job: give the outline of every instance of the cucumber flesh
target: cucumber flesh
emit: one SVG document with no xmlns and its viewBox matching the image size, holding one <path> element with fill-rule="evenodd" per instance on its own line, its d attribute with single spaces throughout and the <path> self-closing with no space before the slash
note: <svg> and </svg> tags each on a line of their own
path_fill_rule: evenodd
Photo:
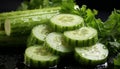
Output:
<svg viewBox="0 0 120 69">
<path fill-rule="evenodd" d="M 46 24 L 42 25 L 44 24 L 40 25 L 34 28 L 33 30 L 33 34 L 37 36 L 36 37 L 40 40 L 44 41 L 46 37 L 50 32 L 50 28 L 48 28 L 48 26 Z"/>
<path fill-rule="evenodd" d="M 98 40 L 98 37 L 97 30 L 93 29 L 95 28 L 87 27 L 81 27 L 80 29 L 69 31 L 64 32 L 65 41 L 69 44 L 73 46 L 81 46 L 81 47 L 94 45 Z"/>
<path fill-rule="evenodd" d="M 57 64 L 59 60 L 59 56 L 54 55 L 45 50 L 43 46 L 32 46 L 27 48 L 26 48 L 24 56 L 24 63 L 29 66 L 32 67 L 37 68 L 46 67 L 53 66 Z"/>
<path fill-rule="evenodd" d="M 45 43 L 46 49 L 52 53 L 53 53 L 57 55 L 64 55 L 72 52 L 72 47 L 68 46 L 64 41 L 63 36 L 61 33 L 53 32 L 49 34 L 48 35 L 45 40 Z"/>
<path fill-rule="evenodd" d="M 109 53 L 107 48 L 105 47 L 106 46 L 100 43 L 96 43 L 95 45 L 88 47 L 76 47 L 75 50 L 75 57 L 78 62 L 78 59 L 80 63 L 86 65 L 96 65 L 101 64 L 106 62 L 108 56 L 108 52 Z"/>
<path fill-rule="evenodd" d="M 50 20 L 50 24 L 54 31 L 61 32 L 63 32 L 69 30 L 73 30 L 78 28 L 82 26 L 83 26 L 84 21 L 82 17 L 76 15 L 70 14 L 60 14 L 53 16 Z"/>
<path fill-rule="evenodd" d="M 51 29 L 47 26 L 49 25 L 44 24 L 40 24 L 42 25 L 39 25 L 35 27 L 32 29 L 30 37 L 29 37 L 27 42 L 27 46 L 31 46 L 35 44 L 43 44 L 47 35 L 51 32 Z"/>
</svg>

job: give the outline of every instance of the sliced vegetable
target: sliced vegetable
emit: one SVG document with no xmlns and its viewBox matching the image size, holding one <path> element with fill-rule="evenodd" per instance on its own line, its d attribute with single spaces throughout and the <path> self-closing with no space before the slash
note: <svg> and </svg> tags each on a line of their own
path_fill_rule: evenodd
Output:
<svg viewBox="0 0 120 69">
<path fill-rule="evenodd" d="M 49 29 L 48 25 L 44 24 L 40 24 L 42 25 L 39 25 L 33 28 L 31 32 L 31 35 L 29 37 L 27 42 L 27 46 L 31 46 L 37 44 L 43 44 L 47 35 L 51 32 L 50 27 Z"/>
<path fill-rule="evenodd" d="M 72 47 L 67 45 L 64 40 L 63 37 L 64 36 L 60 33 L 53 32 L 49 34 L 48 35 L 45 40 L 45 45 L 46 47 L 45 48 L 52 53 L 56 54 L 57 55 L 61 55 L 62 56 L 68 54 L 72 52 Z"/>
<path fill-rule="evenodd" d="M 102 43 L 98 43 L 94 45 L 89 47 L 76 47 L 75 50 L 75 57 L 77 61 L 79 61 L 80 64 L 89 65 L 94 65 L 92 66 L 96 65 L 101 64 L 106 62 L 108 55 L 108 50 L 105 45 L 101 44 Z"/>
<path fill-rule="evenodd" d="M 84 21 L 82 17 L 76 15 L 70 14 L 59 14 L 55 16 L 53 16 L 50 20 L 50 25 L 53 29 L 55 31 L 59 32 L 63 32 L 69 30 L 73 30 L 78 28 L 82 26 L 83 26 Z"/>
<path fill-rule="evenodd" d="M 98 37 L 97 30 L 93 28 L 89 27 L 83 27 L 81 28 L 76 30 L 70 31 L 68 31 L 64 32 L 65 42 L 72 46 L 81 46 L 79 47 L 90 46 L 96 44 L 97 40 L 98 42 Z"/>
<path fill-rule="evenodd" d="M 59 56 L 54 55 L 50 53 L 43 48 L 43 46 L 30 46 L 32 47 L 28 47 L 25 51 L 24 58 L 24 63 L 29 66 L 32 67 L 37 68 L 46 67 L 53 66 L 57 64 L 59 60 Z"/>
</svg>

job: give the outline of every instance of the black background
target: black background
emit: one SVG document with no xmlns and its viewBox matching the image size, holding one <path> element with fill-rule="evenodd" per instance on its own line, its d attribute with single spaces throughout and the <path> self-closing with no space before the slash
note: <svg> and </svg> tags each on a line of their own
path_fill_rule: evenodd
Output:
<svg viewBox="0 0 120 69">
<path fill-rule="evenodd" d="M 77 4 L 81 6 L 81 5 L 85 4 L 86 5 L 90 8 L 96 9 L 100 11 L 112 11 L 114 8 L 119 9 L 120 9 L 120 0 L 76 0 Z M 0 3 L 0 12 L 3 12 L 15 10 L 20 4 L 23 0 L 1 0 Z"/>
<path fill-rule="evenodd" d="M 100 11 L 112 11 L 114 8 L 119 9 L 120 9 L 120 0 L 76 0 L 79 5 L 85 4 L 86 5 L 90 8 L 96 9 Z"/>
<path fill-rule="evenodd" d="M 106 19 L 107 19 L 111 12 L 112 11 L 115 9 L 120 9 L 120 0 L 75 0 L 78 5 L 80 6 L 84 4 L 85 6 L 86 4 L 88 8 L 95 9 L 99 11 L 99 13 L 97 17 L 101 18 L 104 22 Z M 1 0 L 0 3 L 0 12 L 4 12 L 15 11 L 16 9 L 20 4 L 23 0 Z"/>
</svg>

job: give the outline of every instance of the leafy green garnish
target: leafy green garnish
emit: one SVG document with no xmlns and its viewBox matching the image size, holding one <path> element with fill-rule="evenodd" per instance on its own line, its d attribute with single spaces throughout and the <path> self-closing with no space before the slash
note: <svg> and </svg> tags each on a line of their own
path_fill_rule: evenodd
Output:
<svg viewBox="0 0 120 69">
<path fill-rule="evenodd" d="M 120 66 L 120 53 L 119 53 L 116 58 L 113 59 L 114 65 L 116 66 Z"/>
<path fill-rule="evenodd" d="M 105 44 L 106 44 L 106 45 L 109 49 L 111 56 L 113 53 L 114 55 L 116 51 L 116 53 L 120 52 L 119 49 L 120 51 L 120 37 L 119 39 L 120 31 L 120 11 L 119 10 L 115 10 L 113 11 L 112 11 L 111 15 L 109 17 L 105 22 L 102 28 L 102 32 L 100 38 L 101 38 L 101 42 Z"/>
<path fill-rule="evenodd" d="M 75 11 L 74 7 L 75 5 L 74 0 L 63 0 L 62 3 L 61 7 L 61 11 L 59 12 L 66 13 L 73 13 Z"/>
<path fill-rule="evenodd" d="M 113 12 L 112 10 L 112 13 L 107 20 L 108 21 L 105 21 L 103 29 L 103 32 L 102 36 L 108 36 L 112 37 L 113 41 L 120 40 L 118 38 L 120 34 L 120 14 L 118 10 L 114 10 Z"/>
<path fill-rule="evenodd" d="M 74 14 L 78 15 L 84 18 L 84 26 L 90 26 L 98 30 L 98 31 L 100 34 L 102 29 L 101 28 L 103 25 L 103 23 L 101 19 L 100 18 L 98 19 L 97 20 L 96 16 L 98 13 L 98 11 L 94 9 L 92 10 L 88 8 L 87 7 L 86 5 L 82 5 L 81 7 L 76 8 L 74 7 L 79 5 L 75 5 L 77 4 L 73 1 L 75 0 L 69 0 L 69 2 L 66 0 L 62 2 L 61 12 L 63 13 L 67 13 Z"/>
<path fill-rule="evenodd" d="M 73 7 L 77 4 L 73 3 L 74 0 L 71 0 L 71 1 L 68 5 L 66 1 L 66 3 L 63 3 L 62 8 L 62 13 L 66 13 L 75 14 L 83 17 L 84 19 L 84 26 L 89 26 L 95 28 L 98 32 L 98 34 L 99 42 L 105 44 L 109 50 L 109 57 L 114 56 L 120 52 L 120 36 L 119 38 L 120 34 L 120 10 L 116 10 L 112 11 L 112 12 L 107 20 L 104 22 L 99 18 L 97 20 L 96 15 L 98 15 L 98 11 L 94 9 L 93 10 L 88 8 L 87 7 L 86 5 L 82 5 L 82 6 L 76 9 Z M 119 59 L 119 64 L 120 62 L 120 57 Z M 117 60 L 115 62 L 117 65 Z"/>
<path fill-rule="evenodd" d="M 27 10 L 28 8 L 28 6 L 29 2 L 27 1 L 23 1 L 19 7 L 18 6 L 17 10 Z"/>
</svg>

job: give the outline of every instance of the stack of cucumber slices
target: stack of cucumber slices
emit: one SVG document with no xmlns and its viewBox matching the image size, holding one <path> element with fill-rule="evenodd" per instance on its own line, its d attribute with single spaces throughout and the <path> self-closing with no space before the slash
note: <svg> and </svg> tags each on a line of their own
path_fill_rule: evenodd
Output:
<svg viewBox="0 0 120 69">
<path fill-rule="evenodd" d="M 102 44 L 98 42 L 98 35 L 97 30 L 91 27 L 85 27 L 84 25 L 84 21 L 82 17 L 76 15 L 70 14 L 59 14 L 54 16 L 48 21 L 50 22 L 46 24 L 42 24 L 37 26 L 32 29 L 31 34 L 28 39 L 27 46 L 26 50 L 25 51 L 24 60 L 25 64 L 30 66 L 33 67 L 46 67 L 53 66 L 59 63 L 61 57 L 66 57 L 64 56 L 71 54 L 69 53 L 74 53 L 74 56 L 77 61 L 79 61 L 80 64 L 89 65 L 96 65 L 101 64 L 105 62 L 106 62 L 108 54 L 108 50 L 105 45 Z"/>
</svg>

